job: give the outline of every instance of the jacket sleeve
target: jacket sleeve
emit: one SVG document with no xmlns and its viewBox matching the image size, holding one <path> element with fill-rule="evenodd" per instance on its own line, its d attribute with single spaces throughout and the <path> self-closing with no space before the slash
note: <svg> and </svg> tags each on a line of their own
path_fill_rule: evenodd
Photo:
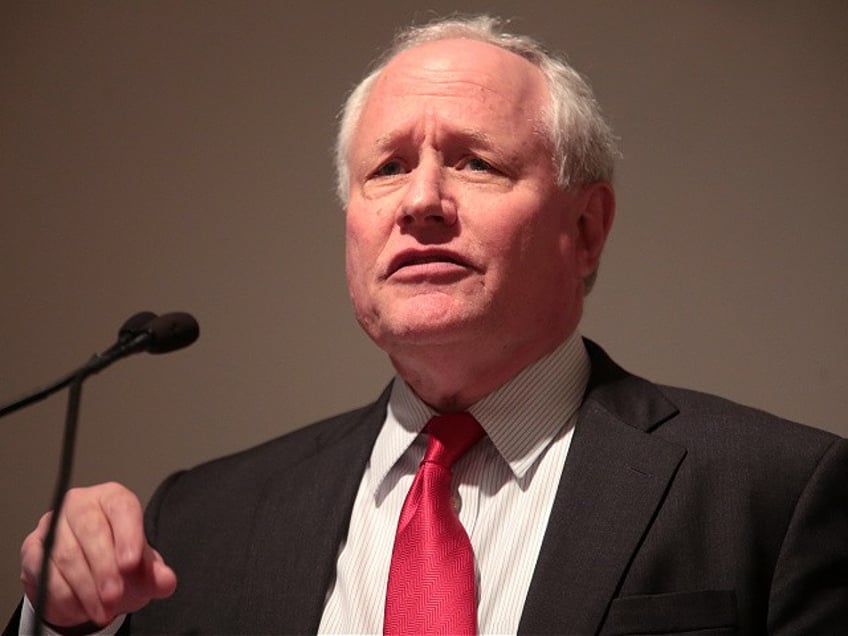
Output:
<svg viewBox="0 0 848 636">
<path fill-rule="evenodd" d="M 838 438 L 827 449 L 815 466 L 796 504 L 793 515 L 784 537 L 775 568 L 769 597 L 768 630 L 770 634 L 843 634 L 848 626 L 848 440 Z"/>
</svg>

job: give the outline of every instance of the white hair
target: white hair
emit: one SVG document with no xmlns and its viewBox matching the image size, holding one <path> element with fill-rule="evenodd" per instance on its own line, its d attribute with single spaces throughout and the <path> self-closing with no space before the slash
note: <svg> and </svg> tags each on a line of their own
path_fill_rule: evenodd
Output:
<svg viewBox="0 0 848 636">
<path fill-rule="evenodd" d="M 550 94 L 550 103 L 543 115 L 544 132 L 549 135 L 559 183 L 562 188 L 599 181 L 612 182 L 614 161 L 618 155 L 617 141 L 601 112 L 589 85 L 565 60 L 551 54 L 534 38 L 504 32 L 502 20 L 485 15 L 465 18 L 461 17 L 438 20 L 427 25 L 410 27 L 397 35 L 392 46 L 379 59 L 376 66 L 351 92 L 341 111 L 335 153 L 338 198 L 346 205 L 349 194 L 349 152 L 351 140 L 375 80 L 390 61 L 398 54 L 421 44 L 439 40 L 463 38 L 477 40 L 497 46 L 527 59 L 543 72 Z"/>
</svg>

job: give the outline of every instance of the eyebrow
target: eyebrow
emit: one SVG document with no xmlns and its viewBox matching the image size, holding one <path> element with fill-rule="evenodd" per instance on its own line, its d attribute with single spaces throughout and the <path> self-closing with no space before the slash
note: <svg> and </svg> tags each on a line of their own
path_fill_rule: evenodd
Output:
<svg viewBox="0 0 848 636">
<path fill-rule="evenodd" d="M 492 141 L 490 135 L 479 129 L 465 129 L 457 133 L 464 141 L 471 142 L 469 145 L 480 147 L 492 147 Z"/>
<path fill-rule="evenodd" d="M 449 135 L 471 145 L 477 147 L 492 147 L 492 143 L 491 136 L 479 129 L 473 128 L 467 128 L 459 130 L 451 130 Z M 396 147 L 405 138 L 409 136 L 409 132 L 399 131 L 393 131 L 380 136 L 375 140 L 374 147 L 380 150 Z"/>
</svg>

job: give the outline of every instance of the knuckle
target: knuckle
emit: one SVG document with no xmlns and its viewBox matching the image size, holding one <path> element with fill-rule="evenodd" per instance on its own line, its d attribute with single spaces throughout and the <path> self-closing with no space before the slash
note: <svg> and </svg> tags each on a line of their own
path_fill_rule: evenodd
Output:
<svg viewBox="0 0 848 636">
<path fill-rule="evenodd" d="M 126 515 L 135 513 L 138 509 L 139 505 L 133 497 L 127 496 L 122 496 L 113 498 L 104 503 L 104 507 L 108 514 L 113 515 Z"/>
<path fill-rule="evenodd" d="M 121 484 L 115 481 L 108 481 L 110 482 L 105 482 L 93 488 L 98 489 L 103 498 L 109 500 L 117 497 L 119 498 L 129 492 L 131 492 Z"/>
<path fill-rule="evenodd" d="M 81 553 L 79 547 L 75 544 L 70 543 L 66 542 L 57 543 L 54 547 L 51 559 L 60 570 L 66 570 L 75 566 L 81 562 Z"/>
<path fill-rule="evenodd" d="M 21 580 L 25 583 L 30 583 L 35 584 L 38 578 L 37 573 L 40 568 L 40 559 L 37 560 L 25 557 L 21 561 L 20 574 Z"/>
<path fill-rule="evenodd" d="M 41 536 L 45 535 L 53 517 L 53 511 L 48 511 L 41 516 L 32 534 L 37 534 Z"/>
<path fill-rule="evenodd" d="M 37 579 L 37 574 L 40 569 L 43 553 L 40 540 L 34 539 L 30 536 L 25 539 L 20 549 L 21 574 L 22 580 L 34 583 Z"/>
<path fill-rule="evenodd" d="M 21 545 L 20 552 L 21 559 L 24 560 L 32 556 L 35 552 L 40 552 L 41 542 L 40 535 L 37 535 L 36 532 L 32 532 L 25 537 Z"/>
<path fill-rule="evenodd" d="M 37 579 L 31 574 L 33 573 L 23 568 L 20 570 L 20 580 L 25 592 L 28 597 L 34 597 L 37 590 Z"/>
<path fill-rule="evenodd" d="M 78 503 L 80 499 L 84 499 L 86 489 L 79 487 L 72 487 L 67 490 L 65 496 L 65 505 L 72 505 Z"/>
<path fill-rule="evenodd" d="M 103 529 L 103 522 L 99 515 L 92 511 L 88 511 L 75 520 L 74 529 L 78 536 L 86 537 L 86 538 L 99 536 Z"/>
</svg>

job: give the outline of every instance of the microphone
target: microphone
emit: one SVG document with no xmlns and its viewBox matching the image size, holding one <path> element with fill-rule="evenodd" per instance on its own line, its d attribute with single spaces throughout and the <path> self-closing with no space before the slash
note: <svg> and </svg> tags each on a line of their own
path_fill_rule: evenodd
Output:
<svg viewBox="0 0 848 636">
<path fill-rule="evenodd" d="M 158 317 L 156 313 L 149 311 L 141 311 L 128 318 L 119 329 L 118 334 L 119 341 L 124 341 L 140 333 L 154 319 Z"/>
<path fill-rule="evenodd" d="M 67 386 L 76 378 L 83 379 L 102 370 L 116 361 L 131 354 L 143 351 L 158 354 L 171 352 L 191 345 L 199 336 L 199 327 L 195 318 L 186 312 L 172 312 L 159 316 L 149 311 L 143 311 L 135 314 L 126 320 L 119 330 L 117 341 L 102 353 L 96 354 L 85 364 L 48 386 L 35 391 L 7 404 L 0 406 L 0 418 L 33 403 L 40 401 Z"/>
<path fill-rule="evenodd" d="M 158 317 L 156 313 L 149 311 L 141 311 L 129 317 L 120 328 L 118 332 L 118 339 L 104 354 L 109 353 L 121 346 L 142 332 L 147 325 L 154 319 Z"/>
<path fill-rule="evenodd" d="M 145 351 L 155 354 L 168 353 L 191 345 L 199 336 L 199 326 L 194 317 L 185 312 L 173 312 L 158 316 L 149 312 L 141 312 L 129 318 L 119 331 L 119 340 L 104 353 L 93 356 L 80 370 L 86 377 L 103 369 L 119 359 L 134 353 Z M 148 315 L 153 315 L 148 321 Z"/>
<path fill-rule="evenodd" d="M 160 354 L 178 350 L 193 344 L 199 338 L 199 325 L 193 316 L 184 312 L 172 312 L 156 318 L 146 325 L 145 332 L 150 335 L 141 349 L 152 354 Z"/>
</svg>

